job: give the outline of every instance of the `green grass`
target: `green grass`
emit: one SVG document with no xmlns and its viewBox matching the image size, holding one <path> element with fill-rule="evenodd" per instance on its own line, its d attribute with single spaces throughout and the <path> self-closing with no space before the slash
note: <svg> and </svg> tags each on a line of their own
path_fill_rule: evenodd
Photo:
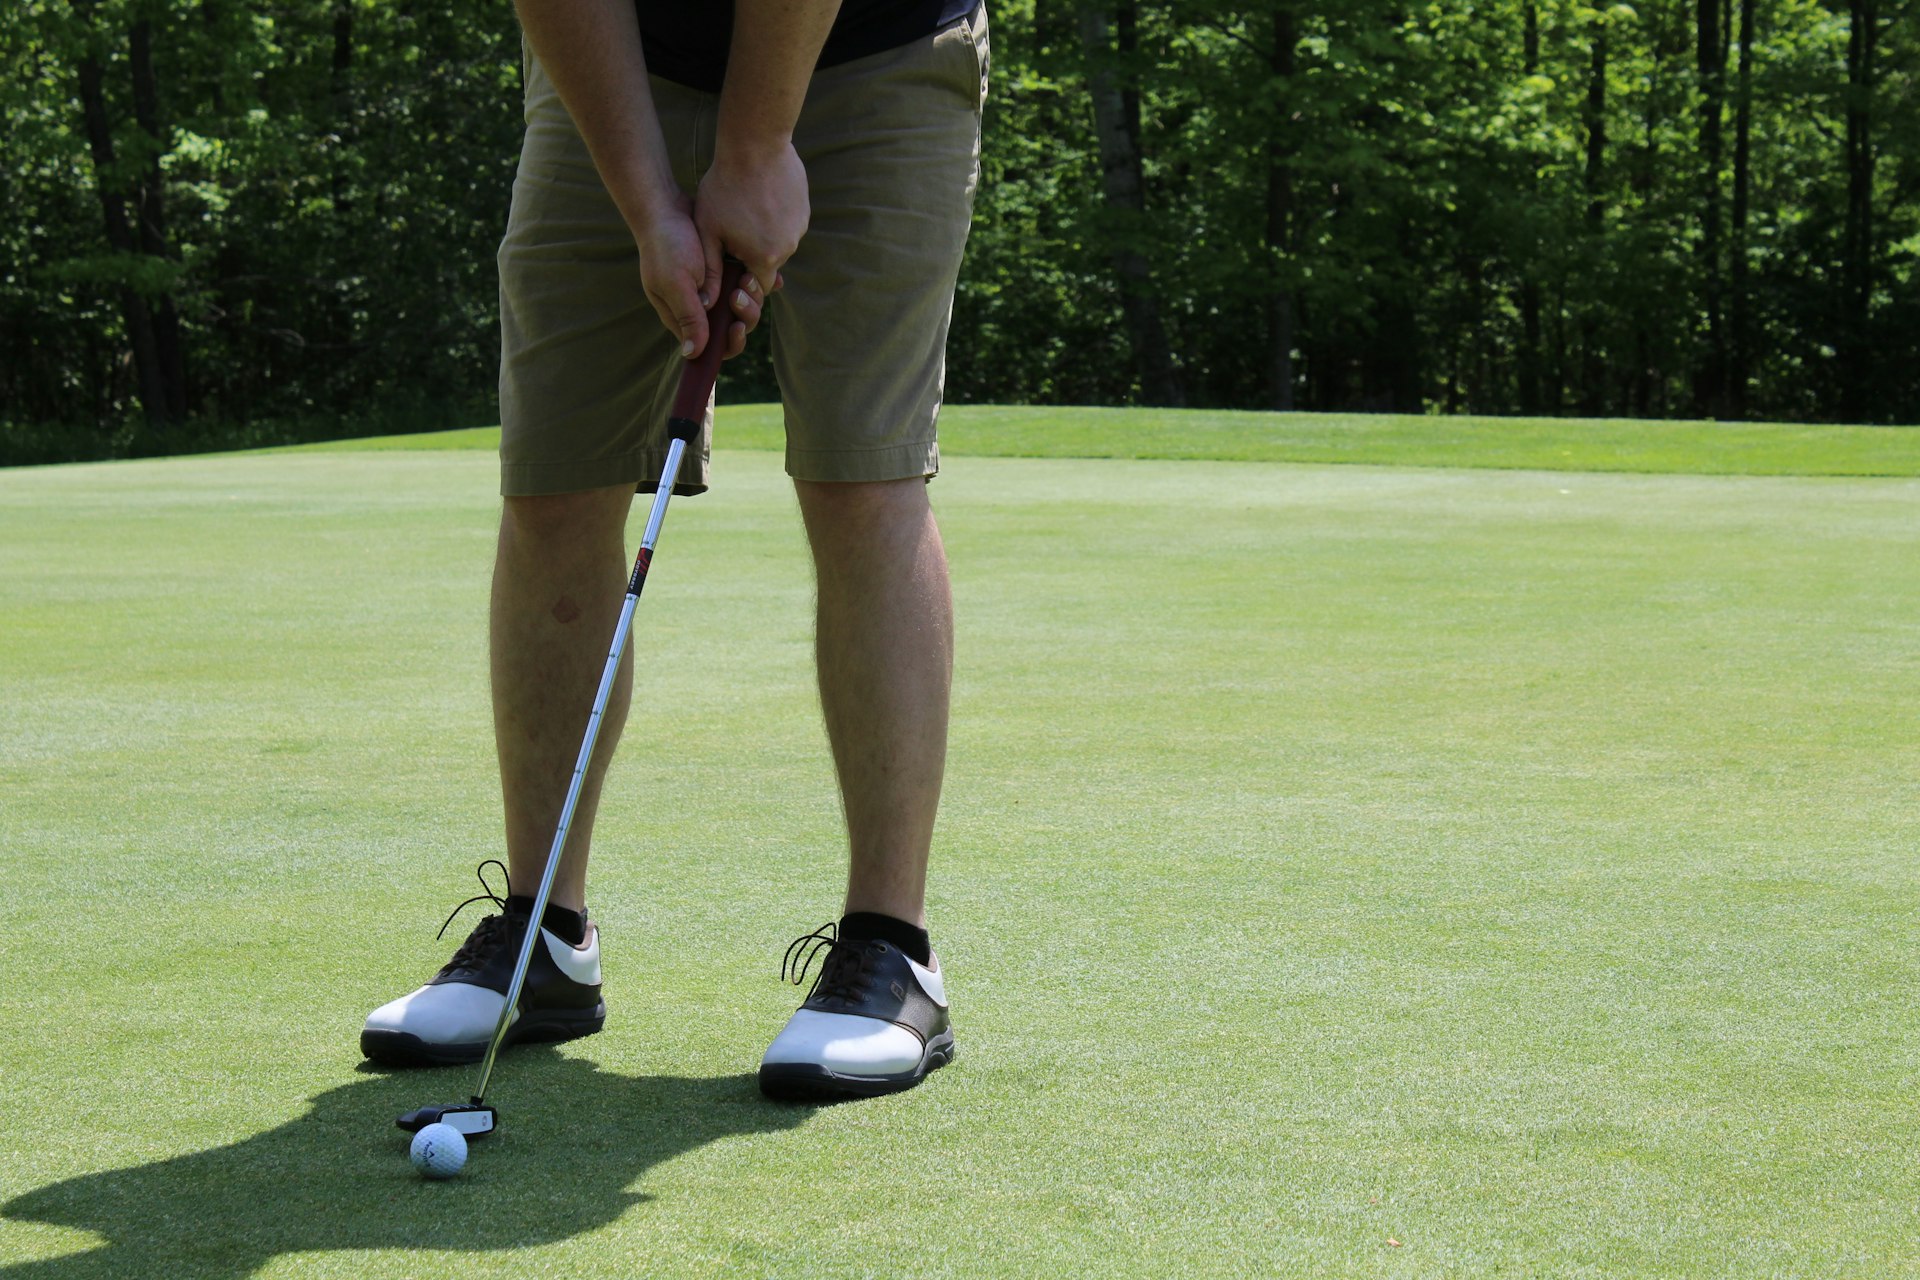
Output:
<svg viewBox="0 0 1920 1280">
<path fill-rule="evenodd" d="M 942 449 L 949 456 L 1219 460 L 1646 473 L 1872 476 L 1920 476 L 1920 428 L 1621 420 L 1540 419 L 1021 407 L 951 406 L 941 416 Z M 723 448 L 762 450 L 784 448 L 779 405 L 720 406 L 715 441 Z M 299 446 L 296 450 L 426 449 L 495 449 L 498 428 L 475 429 Z"/>
<path fill-rule="evenodd" d="M 841 872 L 836 813 L 810 685 L 806 559 L 777 455 L 723 450 L 710 495 L 674 505 L 639 621 L 639 707 L 604 802 L 594 882 L 614 1018 L 598 1038 L 509 1057 L 493 1090 L 506 1124 L 452 1184 L 417 1180 L 392 1116 L 469 1090 L 469 1071 L 390 1076 L 357 1070 L 360 1018 L 445 959 L 432 934 L 498 840 L 482 631 L 496 506 L 487 454 L 357 449 L 0 472 L 0 840 L 9 868 L 0 932 L 0 1276 L 1431 1276 L 1913 1275 L 1920 1136 L 1920 481 L 956 457 L 933 489 L 954 565 L 960 630 L 954 738 L 931 910 L 955 998 L 961 1056 L 920 1091 L 828 1110 L 764 1105 L 746 1077 L 795 998 L 774 979 L 785 941 L 833 915 Z"/>
</svg>

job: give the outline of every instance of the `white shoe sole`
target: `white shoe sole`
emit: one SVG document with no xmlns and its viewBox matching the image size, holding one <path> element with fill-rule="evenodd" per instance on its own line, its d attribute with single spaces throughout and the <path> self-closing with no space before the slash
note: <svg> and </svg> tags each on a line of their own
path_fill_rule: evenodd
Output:
<svg viewBox="0 0 1920 1280">
<path fill-rule="evenodd" d="M 763 1063 L 759 1071 L 759 1086 L 764 1096 L 781 1101 L 824 1101 L 881 1096 L 915 1087 L 931 1072 L 952 1062 L 955 1051 L 954 1037 L 950 1028 L 926 1043 L 920 1063 L 912 1070 L 888 1075 L 859 1075 L 837 1072 L 819 1064 L 794 1062 Z"/>
</svg>

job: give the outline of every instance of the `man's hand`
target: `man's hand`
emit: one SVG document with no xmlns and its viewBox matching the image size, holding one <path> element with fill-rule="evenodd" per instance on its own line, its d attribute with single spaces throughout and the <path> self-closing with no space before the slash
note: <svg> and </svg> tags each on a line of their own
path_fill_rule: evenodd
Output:
<svg viewBox="0 0 1920 1280">
<path fill-rule="evenodd" d="M 760 298 L 780 287 L 780 268 L 796 249 L 809 224 L 810 212 L 806 171 L 790 142 L 782 140 L 748 150 L 720 145 L 712 166 L 701 179 L 694 202 L 694 217 L 714 281 L 718 279 L 719 247 L 743 262 Z"/>
<path fill-rule="evenodd" d="M 689 357 L 703 350 L 708 339 L 706 311 L 721 278 L 718 245 L 705 246 L 693 220 L 691 202 L 675 183 L 650 90 L 636 13 L 631 0 L 515 0 L 524 29 L 536 55 L 547 70 L 588 147 L 601 178 L 635 237 L 644 291 L 668 330 L 680 339 L 683 353 Z M 730 358 L 743 350 L 747 332 L 758 323 L 765 294 L 758 280 L 733 298 L 724 354 Z"/>
<path fill-rule="evenodd" d="M 666 328 L 681 339 L 681 355 L 690 359 L 702 352 L 709 338 L 706 314 L 720 281 L 721 241 L 704 235 L 693 215 L 693 203 L 676 190 L 672 199 L 653 207 L 632 225 L 639 253 L 642 282 L 646 294 Z M 744 348 L 746 336 L 760 321 L 765 292 L 757 279 L 747 275 L 729 302 L 734 318 L 729 324 L 722 355 L 727 359 L 739 355 Z"/>
<path fill-rule="evenodd" d="M 758 291 L 752 297 L 756 302 L 780 287 L 780 268 L 793 255 L 809 225 L 810 209 L 807 174 L 791 141 L 814 67 L 841 0 L 736 0 L 728 66 L 716 122 L 715 159 L 697 189 L 693 208 L 711 281 L 717 279 L 721 247 L 743 262 Z"/>
</svg>

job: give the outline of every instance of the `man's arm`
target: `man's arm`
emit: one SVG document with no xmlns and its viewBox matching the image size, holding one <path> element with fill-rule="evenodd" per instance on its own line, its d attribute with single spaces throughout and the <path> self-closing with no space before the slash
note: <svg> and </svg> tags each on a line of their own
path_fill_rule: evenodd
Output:
<svg viewBox="0 0 1920 1280">
<path fill-rule="evenodd" d="M 601 178 L 635 237 L 645 292 L 668 329 L 682 338 L 682 354 L 695 355 L 707 342 L 705 310 L 719 279 L 719 253 L 708 256 L 692 217 L 692 203 L 676 184 L 650 91 L 634 0 L 515 0 L 530 45 L 552 81 L 587 146 Z M 730 325 L 726 354 L 738 354 L 748 329 L 758 323 L 760 292 L 750 287 L 744 307 L 736 297 L 732 307 L 743 323 Z"/>
<path fill-rule="evenodd" d="M 833 24 L 841 0 L 736 0 L 732 41 L 719 111 L 714 163 L 701 180 L 695 203 L 695 217 L 708 250 L 721 246 L 743 261 L 764 291 L 777 288 L 779 268 L 795 250 L 808 225 L 810 211 L 805 170 L 791 142 L 818 54 Z"/>
</svg>

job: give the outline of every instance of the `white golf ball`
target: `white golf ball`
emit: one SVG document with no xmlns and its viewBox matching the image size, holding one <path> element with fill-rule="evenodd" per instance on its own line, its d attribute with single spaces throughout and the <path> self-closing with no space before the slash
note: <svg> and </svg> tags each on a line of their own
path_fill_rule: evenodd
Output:
<svg viewBox="0 0 1920 1280">
<path fill-rule="evenodd" d="M 468 1145 L 463 1134 L 458 1130 L 444 1123 L 435 1123 L 424 1126 L 416 1133 L 410 1146 L 410 1158 L 414 1166 L 428 1179 L 443 1179 L 452 1177 L 462 1169 L 467 1159 Z"/>
</svg>

